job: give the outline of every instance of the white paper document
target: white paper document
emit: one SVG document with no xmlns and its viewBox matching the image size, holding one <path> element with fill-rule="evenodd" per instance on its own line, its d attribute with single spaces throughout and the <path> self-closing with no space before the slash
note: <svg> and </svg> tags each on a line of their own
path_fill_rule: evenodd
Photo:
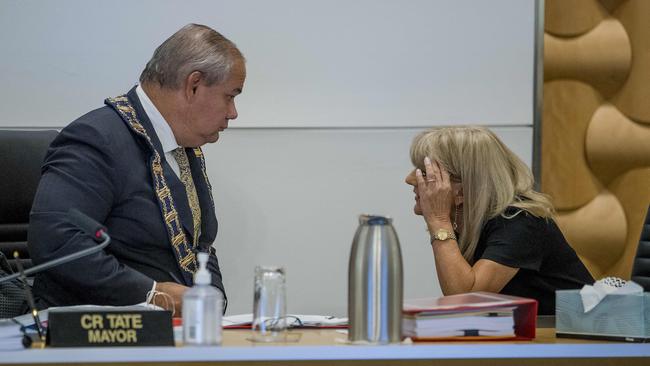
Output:
<svg viewBox="0 0 650 366">
<path fill-rule="evenodd" d="M 349 319 L 345 318 L 340 318 L 332 316 L 318 315 L 288 314 L 286 318 L 289 325 L 294 327 L 299 326 L 309 327 L 342 326 L 347 325 Z M 252 312 L 247 314 L 241 314 L 228 316 L 224 316 L 222 320 L 222 324 L 224 327 L 231 326 L 244 326 L 252 324 L 253 318 Z"/>
</svg>

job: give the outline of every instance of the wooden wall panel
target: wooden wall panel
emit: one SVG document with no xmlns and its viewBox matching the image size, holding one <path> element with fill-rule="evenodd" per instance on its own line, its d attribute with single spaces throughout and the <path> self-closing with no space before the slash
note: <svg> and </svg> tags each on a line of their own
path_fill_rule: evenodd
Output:
<svg viewBox="0 0 650 366">
<path fill-rule="evenodd" d="M 601 188 L 598 183 L 598 179 L 593 176 L 584 153 L 587 129 L 591 118 L 602 102 L 602 98 L 598 92 L 588 84 L 573 80 L 556 80 L 545 83 L 544 90 L 543 117 L 543 126 L 553 126 L 553 128 L 542 128 L 542 187 L 549 192 L 553 192 L 552 200 L 557 210 L 563 210 L 576 209 L 586 204 L 595 198 Z"/>
<path fill-rule="evenodd" d="M 558 211 L 558 225 L 596 278 L 610 275 L 629 278 L 643 220 L 650 201 L 650 31 L 650 0 L 547 0 L 545 4 L 544 101 L 542 121 L 541 172 L 542 190 L 551 195 Z"/>
<path fill-rule="evenodd" d="M 614 14 L 626 30 L 630 38 L 631 46 L 634 51 L 629 78 L 618 94 L 612 99 L 617 107 L 625 114 L 638 123 L 650 123 L 650 0 L 629 0 L 621 5 Z"/>
<path fill-rule="evenodd" d="M 610 185 L 611 192 L 619 199 L 624 210 L 628 225 L 627 235 L 625 248 L 618 261 L 607 271 L 608 275 L 616 276 L 624 278 L 628 278 L 636 250 L 639 237 L 645 217 L 648 204 L 643 198 L 650 196 L 650 168 L 643 168 L 629 171 L 618 178 Z M 603 226 L 609 224 L 606 221 L 601 223 Z"/>
<path fill-rule="evenodd" d="M 606 103 L 600 106 L 591 119 L 586 136 L 586 154 L 593 172 L 604 185 L 608 185 L 617 177 L 630 170 L 643 167 L 650 166 L 650 126 L 634 122 L 627 117 L 611 104 Z M 650 181 L 646 183 L 650 186 Z"/>
<path fill-rule="evenodd" d="M 607 16 L 607 12 L 597 0 L 546 0 L 545 5 L 545 33 L 552 34 L 560 36 L 569 37 L 585 33 L 597 25 Z"/>
<path fill-rule="evenodd" d="M 587 33 L 578 37 L 566 38 L 553 36 L 546 34 L 544 38 L 544 56 L 545 60 L 544 75 L 546 80 L 569 79 L 576 79 L 591 84 L 606 97 L 610 97 L 621 88 L 627 77 L 631 62 L 631 49 L 630 42 L 624 27 L 618 20 L 607 18 Z"/>
</svg>

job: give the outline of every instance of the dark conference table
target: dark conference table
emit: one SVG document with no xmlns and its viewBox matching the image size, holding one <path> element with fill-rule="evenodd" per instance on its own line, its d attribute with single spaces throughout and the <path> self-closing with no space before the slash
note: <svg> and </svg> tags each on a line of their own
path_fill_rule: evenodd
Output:
<svg viewBox="0 0 650 366">
<path fill-rule="evenodd" d="M 17 351 L 0 352 L 0 364 L 19 364 L 23 365 L 47 363 L 56 365 L 87 364 L 122 365 L 205 365 L 229 364 L 246 365 L 454 365 L 569 365 L 573 366 L 588 365 L 650 365 L 650 343 L 629 343 L 555 338 L 554 328 L 537 328 L 537 339 L 532 341 L 486 342 L 437 342 L 404 344 L 383 346 L 346 345 L 347 335 L 333 329 L 297 329 L 290 332 L 293 337 L 299 337 L 299 341 L 280 344 L 262 344 L 249 342 L 250 330 L 224 330 L 222 347 L 134 347 L 29 349 Z"/>
</svg>

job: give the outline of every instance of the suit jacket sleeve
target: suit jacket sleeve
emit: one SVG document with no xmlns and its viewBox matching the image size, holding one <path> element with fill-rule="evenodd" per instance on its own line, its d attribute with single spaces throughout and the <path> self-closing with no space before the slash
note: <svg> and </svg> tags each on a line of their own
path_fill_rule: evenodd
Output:
<svg viewBox="0 0 650 366">
<path fill-rule="evenodd" d="M 28 237 L 31 257 L 36 265 L 96 245 L 94 241 L 66 220 L 66 213 L 72 206 L 99 222 L 106 222 L 116 198 L 120 193 L 120 172 L 116 170 L 118 154 L 111 136 L 91 123 L 73 123 L 61 132 L 49 149 L 44 163 L 42 176 L 32 209 Z M 143 302 L 154 284 L 152 279 L 122 264 L 110 253 L 110 244 L 105 250 L 59 266 L 49 270 L 55 281 L 69 289 L 81 302 L 97 304 L 128 305 Z"/>
</svg>

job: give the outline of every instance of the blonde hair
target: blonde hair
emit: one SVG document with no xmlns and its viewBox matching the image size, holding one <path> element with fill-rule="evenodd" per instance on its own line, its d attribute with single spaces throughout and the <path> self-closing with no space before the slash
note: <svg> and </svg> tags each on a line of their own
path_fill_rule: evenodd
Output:
<svg viewBox="0 0 650 366">
<path fill-rule="evenodd" d="M 458 243 L 463 256 L 470 264 L 474 262 L 473 258 L 482 228 L 487 221 L 499 215 L 510 218 L 515 216 L 505 216 L 505 210 L 510 206 L 516 207 L 537 217 L 550 218 L 555 214 L 548 196 L 533 190 L 534 180 L 530 169 L 487 128 L 474 126 L 432 128 L 415 136 L 411 147 L 410 154 L 413 165 L 424 171 L 423 159 L 427 155 L 432 161 L 437 160 L 449 173 L 453 178 L 461 181 L 463 196 L 463 222 Z"/>
</svg>

